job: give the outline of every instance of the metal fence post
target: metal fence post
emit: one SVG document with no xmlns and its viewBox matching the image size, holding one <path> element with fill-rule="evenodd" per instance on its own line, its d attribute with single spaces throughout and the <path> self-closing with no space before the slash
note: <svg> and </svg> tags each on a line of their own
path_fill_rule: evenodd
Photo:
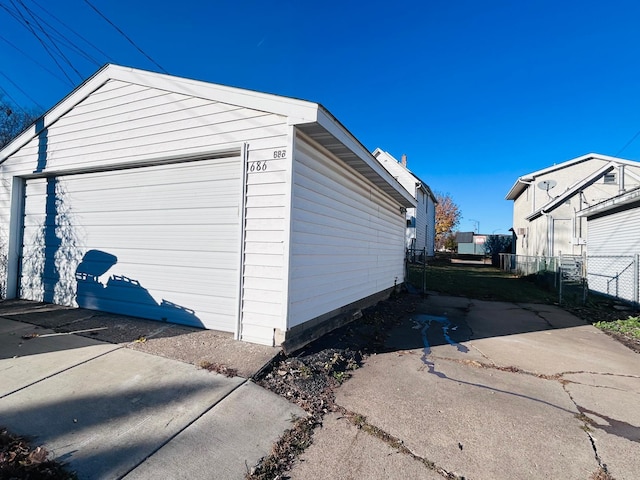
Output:
<svg viewBox="0 0 640 480">
<path fill-rule="evenodd" d="M 633 281 L 634 303 L 634 307 L 637 308 L 640 300 L 640 295 L 639 286 L 640 282 L 639 278 L 640 272 L 640 255 L 635 253 L 634 258 L 634 276 Z"/>
<path fill-rule="evenodd" d="M 562 253 L 560 252 L 559 258 L 558 273 L 559 279 L 558 277 L 559 285 L 559 304 L 562 304 L 563 296 L 562 297 L 563 291 L 563 275 L 562 268 L 563 262 L 562 257 Z"/>
<path fill-rule="evenodd" d="M 582 279 L 583 295 L 582 304 L 586 306 L 586 303 L 588 292 L 587 266 L 587 257 L 586 252 L 582 252 L 582 268 L 581 275 Z"/>
<path fill-rule="evenodd" d="M 426 251 L 426 247 L 424 247 L 423 250 L 423 256 L 422 254 L 423 262 L 423 286 L 422 290 L 423 294 L 426 294 L 426 270 L 427 262 Z"/>
</svg>

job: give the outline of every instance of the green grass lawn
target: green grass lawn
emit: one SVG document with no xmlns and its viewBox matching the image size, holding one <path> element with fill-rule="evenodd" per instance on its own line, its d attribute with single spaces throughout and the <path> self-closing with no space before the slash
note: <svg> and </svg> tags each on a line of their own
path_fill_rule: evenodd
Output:
<svg viewBox="0 0 640 480">
<path fill-rule="evenodd" d="M 443 265 L 427 265 L 426 270 L 426 289 L 456 296 L 463 296 L 476 299 L 515 302 L 538 303 L 557 303 L 558 299 L 557 293 L 545 289 L 526 279 L 516 277 L 499 269 L 490 266 L 457 264 L 447 264 Z M 422 267 L 411 265 L 409 269 L 409 282 L 421 291 L 423 279 Z"/>
</svg>

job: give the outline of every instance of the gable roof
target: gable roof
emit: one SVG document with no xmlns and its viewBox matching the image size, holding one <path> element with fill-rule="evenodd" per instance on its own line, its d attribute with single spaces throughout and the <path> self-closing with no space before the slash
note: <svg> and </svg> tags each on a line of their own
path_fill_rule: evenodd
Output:
<svg viewBox="0 0 640 480">
<path fill-rule="evenodd" d="M 525 218 L 530 221 L 552 211 L 567 200 L 594 183 L 599 179 L 618 166 L 616 162 L 610 162 L 580 181 L 575 183 L 564 192 Z"/>
<path fill-rule="evenodd" d="M 326 109 L 320 104 L 298 99 L 163 74 L 111 64 L 107 64 L 100 69 L 47 112 L 34 124 L 0 150 L 0 164 L 4 163 L 7 159 L 41 132 L 49 127 L 110 80 L 116 80 L 205 99 L 227 103 L 252 109 L 286 116 L 289 124 L 296 127 L 364 176 L 375 185 L 405 207 L 413 207 L 416 203 L 414 198 L 402 186 L 344 126 Z"/>
<path fill-rule="evenodd" d="M 518 178 L 505 197 L 506 200 L 514 200 L 533 182 L 539 177 L 543 175 L 594 159 L 635 166 L 640 166 L 639 162 L 633 161 L 611 156 L 603 155 L 595 153 L 590 153 L 561 163 L 522 176 Z"/>
<path fill-rule="evenodd" d="M 374 156 L 383 167 L 386 165 L 380 161 L 380 156 L 386 157 L 386 161 L 392 162 L 413 178 L 415 183 L 420 190 L 426 195 L 430 196 L 434 203 L 438 203 L 436 198 L 434 194 L 427 183 L 422 180 L 404 165 L 389 153 L 385 151 L 378 147 L 372 152 L 373 158 Z M 387 169 L 392 176 L 393 176 L 393 172 L 392 172 Z M 413 196 L 413 192 L 409 192 L 412 196 Z M 398 178 L 394 176 L 394 178 Z"/>
</svg>

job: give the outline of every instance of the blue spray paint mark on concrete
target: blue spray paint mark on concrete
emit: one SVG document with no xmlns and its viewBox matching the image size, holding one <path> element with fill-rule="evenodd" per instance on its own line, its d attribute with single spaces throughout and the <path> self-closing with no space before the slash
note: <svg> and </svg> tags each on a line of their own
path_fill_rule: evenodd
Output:
<svg viewBox="0 0 640 480">
<path fill-rule="evenodd" d="M 467 347 L 453 340 L 450 335 L 450 331 L 456 331 L 458 326 L 452 324 L 450 320 L 444 316 L 424 315 L 420 315 L 413 319 L 415 323 L 414 329 L 420 329 L 424 347 L 422 359 L 423 363 L 428 366 L 431 373 L 438 374 L 435 370 L 434 365 L 428 358 L 431 352 L 431 347 L 428 336 L 430 329 L 440 329 L 445 341 L 449 344 L 455 347 L 459 351 L 465 353 L 469 351 Z"/>
</svg>

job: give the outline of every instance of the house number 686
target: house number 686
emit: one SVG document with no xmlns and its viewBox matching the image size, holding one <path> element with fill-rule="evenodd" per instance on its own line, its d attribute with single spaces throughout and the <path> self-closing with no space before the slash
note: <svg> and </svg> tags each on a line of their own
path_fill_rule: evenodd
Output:
<svg viewBox="0 0 640 480">
<path fill-rule="evenodd" d="M 249 165 L 249 169 L 248 167 L 249 172 L 259 172 L 264 171 L 267 169 L 267 165 L 266 161 L 257 161 L 255 162 L 251 162 Z"/>
</svg>

